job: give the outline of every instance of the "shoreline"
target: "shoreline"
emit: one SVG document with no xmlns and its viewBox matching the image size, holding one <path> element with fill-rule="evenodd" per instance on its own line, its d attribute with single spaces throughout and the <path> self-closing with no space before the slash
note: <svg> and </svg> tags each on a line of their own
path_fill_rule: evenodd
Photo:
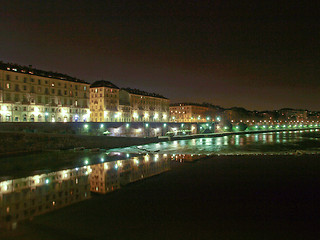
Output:
<svg viewBox="0 0 320 240">
<path fill-rule="evenodd" d="M 181 140 L 204 138 L 211 138 L 235 135 L 255 134 L 292 131 L 300 131 L 317 130 L 320 128 L 302 129 L 298 128 L 296 129 L 264 130 L 235 132 L 217 133 L 186 135 L 169 137 L 165 136 L 159 137 L 122 137 L 100 136 L 73 135 L 59 134 L 33 133 L 17 133 L 1 132 L 2 136 L 2 140 L 0 140 L 0 144 L 6 148 L 0 148 L 0 159 L 2 158 L 14 156 L 25 155 L 36 153 L 55 151 L 66 150 L 83 147 L 87 149 L 92 149 L 96 148 L 107 149 L 119 148 L 142 145 L 146 144 L 163 142 Z"/>
</svg>

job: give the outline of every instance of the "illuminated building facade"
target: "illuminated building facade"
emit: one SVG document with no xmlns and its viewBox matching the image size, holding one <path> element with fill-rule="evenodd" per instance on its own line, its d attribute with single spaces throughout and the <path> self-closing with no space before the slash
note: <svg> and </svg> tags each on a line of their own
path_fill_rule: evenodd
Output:
<svg viewBox="0 0 320 240">
<path fill-rule="evenodd" d="M 97 81 L 90 85 L 90 118 L 92 122 L 120 122 L 125 121 L 119 108 L 119 88 L 115 85 L 108 81 L 100 80 L 102 81 Z"/>
<path fill-rule="evenodd" d="M 90 167 L 85 166 L 80 168 L 64 170 L 60 171 L 17 179 L 9 180 L 0 182 L 0 228 L 15 229 L 18 223 L 24 220 L 32 219 L 35 216 L 61 208 L 86 199 L 91 197 L 88 177 L 90 173 Z"/>
<path fill-rule="evenodd" d="M 170 121 L 179 122 L 206 122 L 209 112 L 209 107 L 203 106 L 199 104 L 189 103 L 177 103 L 179 104 L 174 104 L 170 105 Z"/>
<path fill-rule="evenodd" d="M 76 79 L 66 75 L 38 70 L 31 67 L 25 67 L 17 65 L 0 63 L 0 122 L 66 122 L 89 121 L 89 84 L 81 80 Z"/>
<path fill-rule="evenodd" d="M 119 95 L 120 97 L 120 105 L 127 108 L 130 113 L 130 120 L 133 122 L 165 122 L 169 120 L 169 99 L 166 98 L 158 94 L 153 93 L 149 93 L 135 89 L 126 88 L 122 88 Z"/>
</svg>

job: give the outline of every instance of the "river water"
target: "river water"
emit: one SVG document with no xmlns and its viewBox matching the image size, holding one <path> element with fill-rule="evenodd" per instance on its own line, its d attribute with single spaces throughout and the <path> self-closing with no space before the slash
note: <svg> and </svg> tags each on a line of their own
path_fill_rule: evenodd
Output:
<svg viewBox="0 0 320 240">
<path fill-rule="evenodd" d="M 93 193 L 98 194 L 105 194 L 124 187 L 128 184 L 168 171 L 171 167 L 171 162 L 191 162 L 207 155 L 270 154 L 280 154 L 284 155 L 301 153 L 316 154 L 320 152 L 320 139 L 317 134 L 319 130 L 309 130 L 305 131 L 292 131 L 273 133 L 238 135 L 210 138 L 204 138 L 185 140 L 180 140 L 115 149 L 94 153 L 87 151 L 78 152 L 70 151 L 46 153 L 7 158 L 0 161 L 0 228 L 15 229 L 20 222 L 51 211 L 91 198 Z"/>
<path fill-rule="evenodd" d="M 240 135 L 233 135 L 221 137 L 192 139 L 188 140 L 178 140 L 170 142 L 157 143 L 118 149 L 112 149 L 108 151 L 136 153 L 149 152 L 155 152 L 171 154 L 202 154 L 206 155 L 215 154 L 226 154 L 275 153 L 285 153 L 299 150 L 313 152 L 320 150 L 320 141 L 314 135 L 320 131 L 318 130 L 296 131 L 291 131 Z"/>
</svg>

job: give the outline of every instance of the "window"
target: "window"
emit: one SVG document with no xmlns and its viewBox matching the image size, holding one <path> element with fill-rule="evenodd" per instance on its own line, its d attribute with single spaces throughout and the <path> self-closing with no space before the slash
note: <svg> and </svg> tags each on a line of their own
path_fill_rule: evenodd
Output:
<svg viewBox="0 0 320 240">
<path fill-rule="evenodd" d="M 15 84 L 15 91 L 20 91 L 19 85 L 17 84 Z"/>
<path fill-rule="evenodd" d="M 7 83 L 6 86 L 7 89 L 10 89 L 10 83 Z"/>
<path fill-rule="evenodd" d="M 20 97 L 19 94 L 15 94 L 14 98 L 15 102 L 19 102 L 20 101 Z"/>
<path fill-rule="evenodd" d="M 41 85 L 41 81 L 42 80 L 38 79 L 38 85 Z"/>
<path fill-rule="evenodd" d="M 45 84 L 48 84 L 48 82 L 49 81 L 45 80 Z"/>
<path fill-rule="evenodd" d="M 45 88 L 45 94 L 49 94 L 49 92 L 48 88 Z"/>
<path fill-rule="evenodd" d="M 15 78 L 17 81 L 19 79 L 17 75 Z"/>
<path fill-rule="evenodd" d="M 10 75 L 6 75 L 6 80 L 9 81 L 10 81 Z"/>
<path fill-rule="evenodd" d="M 6 95 L 6 100 L 10 101 L 11 99 L 11 94 L 10 93 L 6 93 L 5 97 Z"/>
<path fill-rule="evenodd" d="M 84 88 L 85 92 L 87 89 L 87 87 L 85 85 Z"/>
<path fill-rule="evenodd" d="M 52 94 L 56 93 L 55 92 L 55 89 L 52 89 Z"/>
<path fill-rule="evenodd" d="M 35 79 L 31 78 L 31 82 L 34 82 L 34 80 Z"/>
<path fill-rule="evenodd" d="M 25 84 L 23 87 L 23 90 L 27 90 L 27 86 Z"/>
<path fill-rule="evenodd" d="M 23 82 L 26 83 L 27 83 L 27 78 L 25 76 Z"/>
</svg>

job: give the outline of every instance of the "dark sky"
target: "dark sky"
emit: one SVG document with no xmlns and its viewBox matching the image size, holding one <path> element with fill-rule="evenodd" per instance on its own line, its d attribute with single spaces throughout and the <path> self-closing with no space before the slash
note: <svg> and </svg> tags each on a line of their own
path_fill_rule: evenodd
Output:
<svg viewBox="0 0 320 240">
<path fill-rule="evenodd" d="M 313 110 L 320 110 L 320 64 L 320 31 L 318 15 L 320 5 L 303 1 L 229 1 L 225 0 L 199 1 L 157 1 L 153 0 L 137 1 L 17 1 L 0 1 L 0 60 L 25 65 L 32 65 L 36 68 L 64 73 L 91 82 L 102 79 L 108 80 L 121 87 L 129 87 L 158 93 L 170 98 L 172 102 L 188 101 L 199 102 L 208 102 L 225 107 L 240 106 L 253 110 L 279 109 L 283 107 L 302 108 Z"/>
</svg>

